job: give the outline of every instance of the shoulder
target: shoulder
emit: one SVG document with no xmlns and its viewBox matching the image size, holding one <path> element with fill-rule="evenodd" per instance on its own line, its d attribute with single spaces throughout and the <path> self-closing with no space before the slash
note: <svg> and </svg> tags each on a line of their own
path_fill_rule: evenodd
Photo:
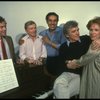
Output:
<svg viewBox="0 0 100 100">
<path fill-rule="evenodd" d="M 91 40 L 90 36 L 86 35 L 81 35 L 83 36 L 80 36 L 81 41 L 82 39 L 87 40 L 91 41 L 89 40 Z"/>
<path fill-rule="evenodd" d="M 57 25 L 56 31 L 61 32 L 63 31 L 63 28 L 58 26 Z"/>
<path fill-rule="evenodd" d="M 7 38 L 12 39 L 12 37 L 10 36 L 4 36 L 4 38 Z"/>
<path fill-rule="evenodd" d="M 92 41 L 91 40 L 90 36 L 86 35 L 84 35 L 80 37 L 80 39 L 82 42 L 83 43 L 88 44 L 86 45 L 90 45 Z"/>
<path fill-rule="evenodd" d="M 24 44 L 28 37 L 28 35 L 27 35 L 23 36 L 23 37 L 19 39 L 19 45 L 20 45 Z"/>
<path fill-rule="evenodd" d="M 20 39 L 26 40 L 28 40 L 26 39 L 30 36 L 26 35 Z"/>
<path fill-rule="evenodd" d="M 4 36 L 4 38 L 8 41 L 12 41 L 12 37 L 10 36 Z"/>
<path fill-rule="evenodd" d="M 43 42 L 42 38 L 44 37 L 40 35 L 37 35 L 37 39 L 42 42 Z"/>
<path fill-rule="evenodd" d="M 64 48 L 67 47 L 67 42 L 65 42 L 61 44 L 60 48 Z"/>
<path fill-rule="evenodd" d="M 42 31 L 38 34 L 41 35 L 42 35 L 42 36 L 46 34 L 48 30 L 49 29 L 46 29 Z"/>
</svg>

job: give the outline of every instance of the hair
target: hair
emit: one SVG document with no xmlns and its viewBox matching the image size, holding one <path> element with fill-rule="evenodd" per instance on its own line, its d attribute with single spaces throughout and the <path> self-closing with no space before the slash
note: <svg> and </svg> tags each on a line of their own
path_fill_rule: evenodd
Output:
<svg viewBox="0 0 100 100">
<path fill-rule="evenodd" d="M 57 21 L 59 21 L 59 15 L 54 12 L 49 12 L 46 16 L 45 18 L 47 22 L 49 17 L 50 16 L 56 16 L 57 17 Z"/>
<path fill-rule="evenodd" d="M 24 26 L 25 30 L 26 30 L 29 25 L 35 24 L 36 26 L 36 23 L 34 21 L 30 20 L 31 21 L 27 21 Z"/>
<path fill-rule="evenodd" d="M 6 23 L 5 17 L 4 19 L 1 15 L 0 17 L 0 23 L 5 22 Z"/>
<path fill-rule="evenodd" d="M 89 20 L 87 25 L 86 26 L 88 30 L 90 29 L 91 25 L 96 24 L 98 24 L 100 27 L 100 17 L 94 17 L 93 19 Z"/>
<path fill-rule="evenodd" d="M 66 22 L 63 27 L 63 34 L 65 35 L 69 34 L 69 29 L 73 28 L 78 26 L 78 22 L 74 21 L 75 20 L 71 20 L 67 22 Z"/>
</svg>

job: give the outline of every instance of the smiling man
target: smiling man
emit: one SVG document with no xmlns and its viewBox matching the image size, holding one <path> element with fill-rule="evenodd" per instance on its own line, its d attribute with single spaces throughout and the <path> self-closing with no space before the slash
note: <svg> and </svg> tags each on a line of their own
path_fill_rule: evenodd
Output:
<svg viewBox="0 0 100 100">
<path fill-rule="evenodd" d="M 45 47 L 42 41 L 41 36 L 40 37 L 37 33 L 37 27 L 35 22 L 31 20 L 26 22 L 24 27 L 27 34 L 27 35 L 22 38 L 23 41 L 21 45 L 20 44 L 19 55 L 20 59 L 27 63 L 35 65 L 41 65 L 43 60 L 43 59 L 47 57 L 47 52 Z"/>
<path fill-rule="evenodd" d="M 6 59 L 12 59 L 15 63 L 16 56 L 15 58 L 15 53 L 14 48 L 13 41 L 11 37 L 6 35 L 7 27 L 7 23 L 5 19 L 1 16 L 0 17 L 0 58 L 1 60 Z"/>
<path fill-rule="evenodd" d="M 59 48 L 62 43 L 65 42 L 65 38 L 63 34 L 62 28 L 57 26 L 59 20 L 59 16 L 54 12 L 50 12 L 46 15 L 46 19 L 45 17 L 48 27 L 49 28 L 45 30 L 41 32 L 40 31 L 40 35 L 44 36 L 43 37 L 43 40 L 46 46 L 47 51 L 47 55 L 46 68 L 48 72 L 52 75 L 56 75 L 59 74 L 59 68 L 58 70 L 59 63 L 58 65 L 59 60 L 58 55 L 59 57 Z"/>
<path fill-rule="evenodd" d="M 66 22 L 63 28 L 63 32 L 66 38 L 66 42 L 65 42 L 61 45 L 59 50 L 60 58 L 61 59 L 59 64 L 61 67 L 61 72 L 63 72 L 56 80 L 54 84 L 53 91 L 54 89 L 54 94 L 58 100 L 58 98 L 64 98 L 68 99 L 73 96 L 79 94 L 80 78 L 80 76 L 82 72 L 82 67 L 80 68 L 74 69 L 70 69 L 65 65 L 67 65 L 67 61 L 69 60 L 76 59 L 80 58 L 82 55 L 86 53 L 88 49 L 91 42 L 91 40 L 89 36 L 87 35 L 80 36 L 80 34 L 78 24 L 76 21 L 72 20 L 71 20 L 67 22 Z"/>
</svg>

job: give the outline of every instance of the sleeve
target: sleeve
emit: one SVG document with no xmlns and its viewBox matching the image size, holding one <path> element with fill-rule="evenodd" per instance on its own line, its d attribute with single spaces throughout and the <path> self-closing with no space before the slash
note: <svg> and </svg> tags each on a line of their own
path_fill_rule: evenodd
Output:
<svg viewBox="0 0 100 100">
<path fill-rule="evenodd" d="M 99 53 L 100 53 L 100 52 L 93 51 L 91 50 L 92 51 L 89 50 L 86 54 L 80 57 L 80 59 L 77 59 L 76 62 L 78 64 L 81 66 L 87 65 L 88 64 L 97 58 Z"/>
<path fill-rule="evenodd" d="M 57 49 L 59 49 L 62 44 L 66 41 L 66 39 L 62 31 L 61 33 L 60 42 L 61 43 L 57 44 Z"/>
<path fill-rule="evenodd" d="M 42 31 L 38 34 L 41 36 L 45 36 L 45 31 Z"/>
<path fill-rule="evenodd" d="M 60 48 L 61 44 L 56 44 L 58 50 Z"/>
<path fill-rule="evenodd" d="M 16 58 L 14 46 L 12 38 L 9 36 L 8 35 L 10 43 L 8 43 L 8 44 L 10 48 L 10 53 L 11 51 L 13 61 L 16 62 Z M 10 44 L 11 44 L 11 45 L 10 46 Z"/>
<path fill-rule="evenodd" d="M 20 59 L 24 60 L 26 58 L 25 51 L 25 41 L 21 46 L 20 44 L 19 51 L 19 55 Z"/>
<path fill-rule="evenodd" d="M 47 52 L 46 48 L 44 44 L 42 44 L 42 52 L 41 57 L 46 58 L 47 58 Z"/>
</svg>

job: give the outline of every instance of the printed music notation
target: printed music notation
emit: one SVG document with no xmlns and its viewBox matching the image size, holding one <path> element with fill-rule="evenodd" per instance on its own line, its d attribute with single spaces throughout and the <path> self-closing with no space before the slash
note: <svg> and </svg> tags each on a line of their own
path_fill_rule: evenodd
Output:
<svg viewBox="0 0 100 100">
<path fill-rule="evenodd" d="M 19 86 L 16 75 L 13 64 L 12 59 L 8 59 L 6 60 L 0 60 L 0 93 L 4 92 L 17 87 Z"/>
</svg>

